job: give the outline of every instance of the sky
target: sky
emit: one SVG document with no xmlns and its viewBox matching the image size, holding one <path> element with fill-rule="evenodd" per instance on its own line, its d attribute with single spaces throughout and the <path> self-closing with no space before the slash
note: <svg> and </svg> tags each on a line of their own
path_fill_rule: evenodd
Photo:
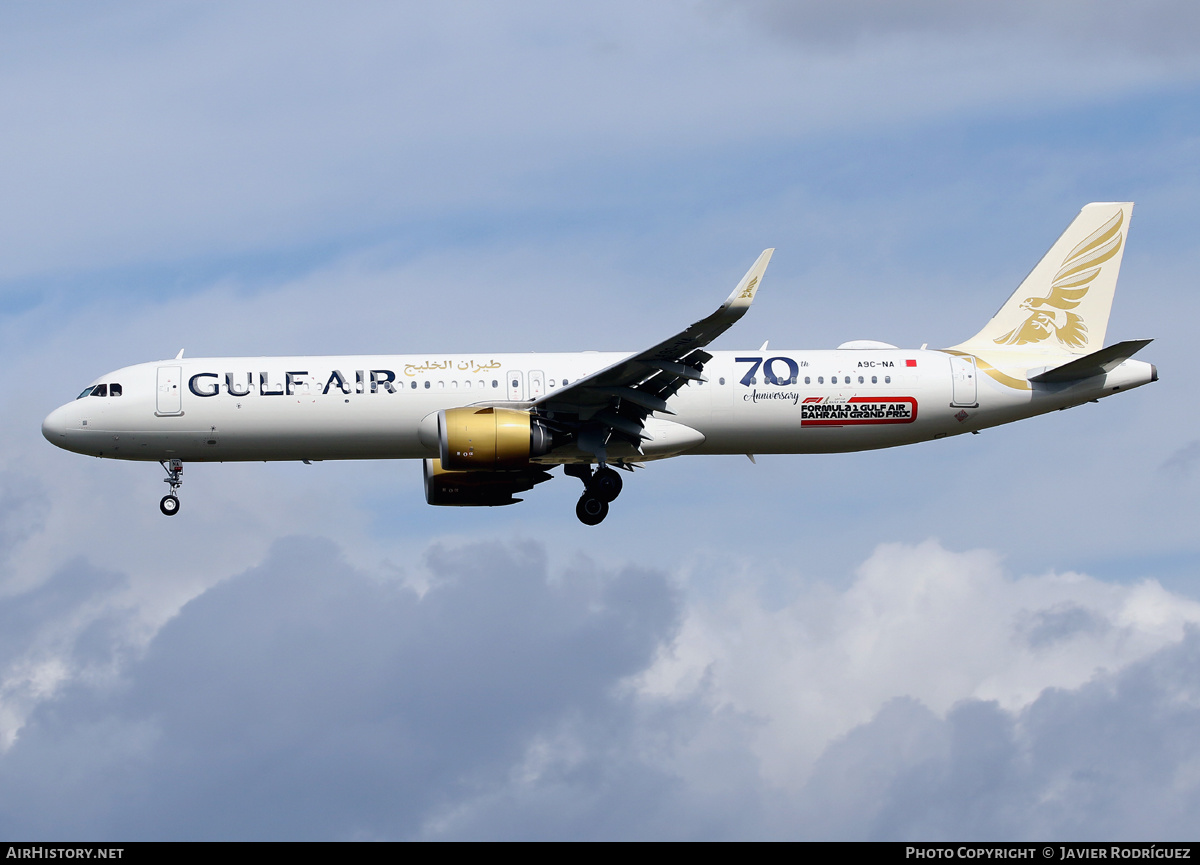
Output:
<svg viewBox="0 0 1200 865">
<path fill-rule="evenodd" d="M 1184 357 L 1194 344 L 1200 255 L 1200 10 L 1186 2 L 701 1 L 656 3 L 43 3 L 0 6 L 0 357 L 6 372 L 0 403 L 0 835 L 44 839 L 1159 839 L 1192 837 L 1200 817 L 1200 409 Z M 189 465 L 178 517 L 161 517 L 159 466 L 84 458 L 49 446 L 39 422 L 104 371 L 171 356 L 644 349 L 712 311 L 764 247 L 777 249 L 752 311 L 713 347 L 831 348 L 851 338 L 948 347 L 976 333 L 1087 201 L 1137 202 L 1107 340 L 1156 338 L 1140 356 L 1158 365 L 1161 381 L 1111 400 L 951 440 L 863 454 L 679 458 L 637 472 L 601 527 L 583 527 L 573 515 L 578 483 L 559 477 L 511 508 L 429 508 L 416 462 Z"/>
</svg>

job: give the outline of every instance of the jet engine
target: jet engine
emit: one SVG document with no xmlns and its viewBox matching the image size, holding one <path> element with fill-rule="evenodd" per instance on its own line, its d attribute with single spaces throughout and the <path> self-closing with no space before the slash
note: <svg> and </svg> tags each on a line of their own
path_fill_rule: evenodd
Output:
<svg viewBox="0 0 1200 865">
<path fill-rule="evenodd" d="M 440 459 L 425 459 L 424 464 L 424 482 L 427 503 L 431 505 L 456 506 L 501 506 L 515 503 L 523 500 L 513 497 L 515 493 L 528 491 L 537 484 L 553 478 L 549 472 L 533 469 L 510 471 L 457 471 L 444 469 Z"/>
<path fill-rule="evenodd" d="M 455 471 L 490 471 L 519 469 L 528 466 L 530 459 L 548 453 L 554 445 L 552 432 L 527 411 L 489 407 L 481 408 L 463 407 L 444 410 L 438 413 L 438 436 L 440 461 L 443 469 Z"/>
</svg>

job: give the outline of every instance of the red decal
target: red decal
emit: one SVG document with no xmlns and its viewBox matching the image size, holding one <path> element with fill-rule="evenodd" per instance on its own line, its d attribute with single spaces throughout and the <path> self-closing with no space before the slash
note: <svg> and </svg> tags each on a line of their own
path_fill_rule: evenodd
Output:
<svg viewBox="0 0 1200 865">
<path fill-rule="evenodd" d="M 914 359 L 906 359 L 906 367 L 916 367 L 918 362 Z"/>
</svg>

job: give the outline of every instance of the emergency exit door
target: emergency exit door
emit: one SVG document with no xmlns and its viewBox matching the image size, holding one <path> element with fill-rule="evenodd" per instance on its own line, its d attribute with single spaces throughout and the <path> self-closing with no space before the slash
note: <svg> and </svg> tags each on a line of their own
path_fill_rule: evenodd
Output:
<svg viewBox="0 0 1200 865">
<path fill-rule="evenodd" d="M 524 376 L 523 372 L 517 371 L 511 371 L 506 374 L 507 398 L 511 401 L 521 401 L 525 399 L 524 392 Z"/>
</svg>

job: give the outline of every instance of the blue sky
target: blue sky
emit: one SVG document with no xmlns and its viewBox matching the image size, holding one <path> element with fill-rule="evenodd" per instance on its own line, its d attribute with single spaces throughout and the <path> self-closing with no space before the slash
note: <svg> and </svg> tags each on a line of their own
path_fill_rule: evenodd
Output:
<svg viewBox="0 0 1200 865">
<path fill-rule="evenodd" d="M 1183 837 L 1198 819 L 1197 699 L 1200 442 L 1190 364 L 1199 246 L 1200 70 L 1192 53 L 1200 17 L 1188 3 L 856 3 L 515 4 L 363 5 L 174 3 L 21 6 L 0 10 L 0 237 L 0 355 L 9 373 L 0 401 L 0 828 L 24 837 L 233 838 L 976 838 Z M 641 349 L 710 311 L 765 246 L 778 248 L 754 310 L 716 346 L 832 347 L 850 338 L 949 346 L 977 331 L 1086 201 L 1137 201 L 1108 340 L 1148 337 L 1163 380 L 1129 395 L 957 440 L 871 454 L 676 459 L 640 471 L 598 530 L 576 523 L 574 483 L 559 479 L 507 509 L 427 508 L 415 464 L 192 466 L 178 519 L 158 515 L 159 467 L 83 459 L 45 444 L 39 421 L 102 371 L 163 356 L 232 354 Z"/>
</svg>

